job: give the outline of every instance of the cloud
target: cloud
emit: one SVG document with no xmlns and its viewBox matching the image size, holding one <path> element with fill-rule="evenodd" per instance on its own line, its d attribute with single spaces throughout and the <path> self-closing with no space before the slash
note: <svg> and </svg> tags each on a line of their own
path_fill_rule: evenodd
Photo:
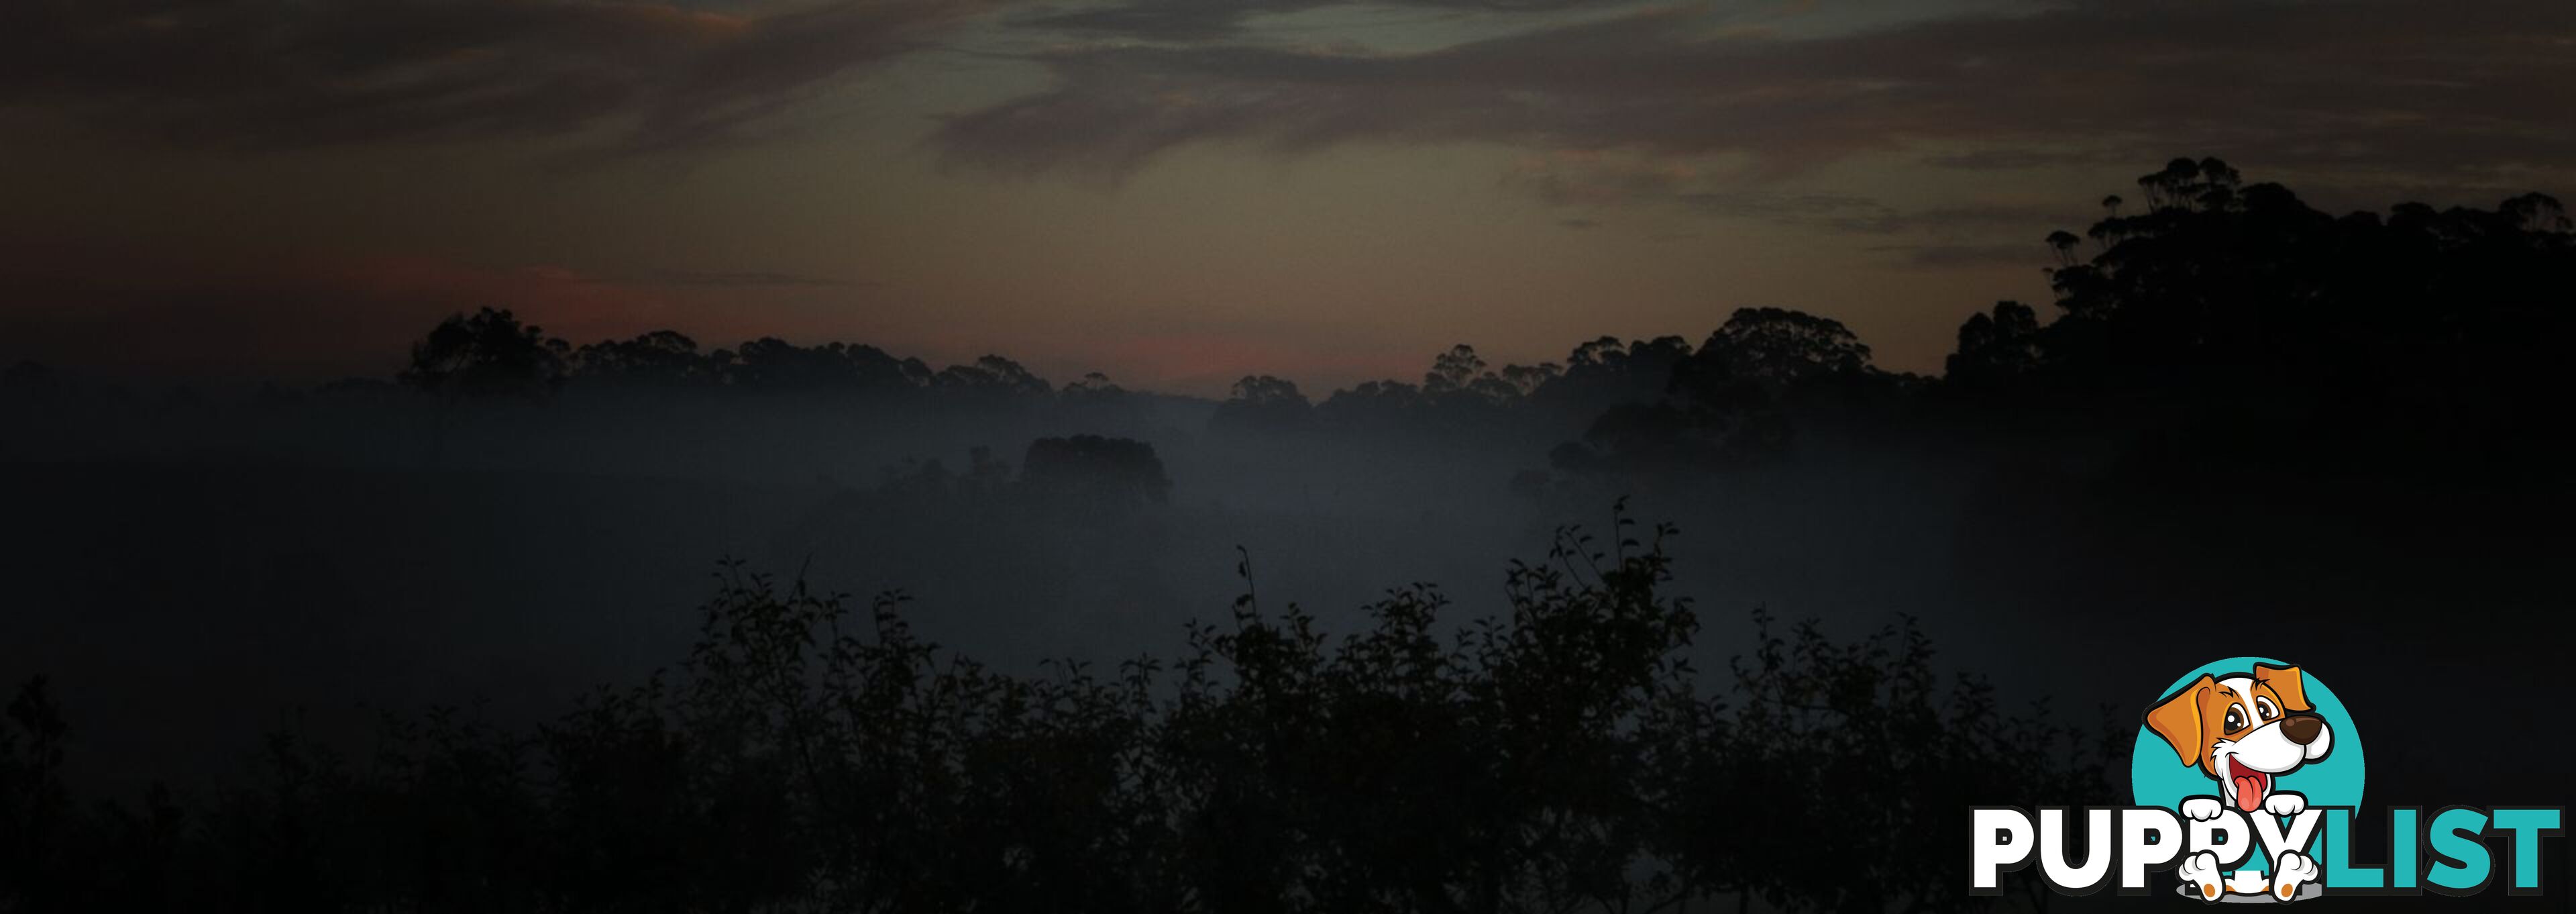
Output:
<svg viewBox="0 0 2576 914">
<path fill-rule="evenodd" d="M 2563 87 L 2576 82 L 2576 7 L 2553 0 L 2502 0 L 2444 5 L 2368 0 L 2350 3 L 2102 2 L 2025 15 L 1951 18 L 1851 34 L 1800 38 L 1718 27 L 1696 8 L 1650 11 L 1411 53 L 1221 41 L 1185 45 L 1075 44 L 1037 53 L 1056 81 L 1043 91 L 965 113 L 945 123 L 933 140 L 953 161 L 1003 170 L 1127 173 L 1184 144 L 1226 142 L 1290 154 L 1346 143 L 1499 143 L 1540 151 L 1616 152 L 1679 162 L 1731 158 L 1752 178 L 1790 176 L 1863 153 L 1908 152 L 1947 167 L 1996 168 L 2104 158 L 2146 163 L 2206 152 L 2283 167 L 2360 168 L 2452 180 L 2576 158 L 2576 133 L 2560 124 Z"/>
<path fill-rule="evenodd" d="M 1290 14 L 1348 4 L 1348 0 L 1133 0 L 1121 3 L 1086 5 L 1071 9 L 1050 10 L 1024 23 L 1037 28 L 1148 40 L 1179 41 L 1225 38 L 1241 35 L 1246 22 L 1260 16 Z M 1467 12 L 1533 14 L 1614 6 L 1630 0 L 1398 0 L 1377 5 Z"/>
<path fill-rule="evenodd" d="M 1304 0 L 1261 2 L 1206 2 L 1202 0 L 1151 0 L 1144 2 L 1098 6 L 1050 12 L 1033 18 L 1027 24 L 1040 28 L 1175 41 L 1227 37 L 1236 31 L 1241 21 L 1258 12 L 1291 12 L 1322 5 Z"/>
<path fill-rule="evenodd" d="M 2043 233 L 2048 227 L 2083 224 L 2086 218 L 2061 206 L 1994 203 L 1901 209 L 1872 197 L 1840 193 L 1786 191 L 1744 182 L 1734 173 L 1648 157 L 1579 153 L 1527 156 L 1505 174 L 1501 184 L 1551 205 L 1581 207 L 1661 204 L 1708 216 L 1811 228 L 1839 234 L 1888 235 L 1919 232 L 1939 236 L 1998 232 Z"/>
<path fill-rule="evenodd" d="M 605 127 L 626 150 L 686 147 L 733 139 L 833 79 L 870 68 L 918 46 L 936 30 L 987 9 L 987 0 L 828 0 L 787 9 L 720 12 L 625 0 L 395 0 L 315 3 L 298 0 L 25 0 L 0 6 L 0 103 L 49 107 L 111 130 L 189 146 L 269 148 L 553 135 Z"/>
</svg>

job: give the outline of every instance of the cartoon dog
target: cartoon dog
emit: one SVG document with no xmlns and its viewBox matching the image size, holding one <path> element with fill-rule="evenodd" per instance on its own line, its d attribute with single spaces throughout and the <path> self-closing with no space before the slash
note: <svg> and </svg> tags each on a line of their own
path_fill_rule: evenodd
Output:
<svg viewBox="0 0 2576 914">
<path fill-rule="evenodd" d="M 2179 810 L 2186 819 L 2205 821 L 2219 818 L 2229 805 L 2244 813 L 2291 817 L 2306 810 L 2306 800 L 2300 793 L 2274 790 L 2277 778 L 2327 755 L 2333 743 L 2331 730 L 2306 699 L 2302 673 L 2297 666 L 2277 667 L 2257 664 L 2252 672 L 2222 676 L 2203 675 L 2146 711 L 2145 726 L 2168 742 L 2184 766 L 2195 766 L 2218 782 L 2220 795 L 2186 797 Z M 2315 879 L 2319 868 L 2313 859 L 2295 851 L 2282 851 L 2268 880 L 2259 872 L 2243 870 L 2221 877 L 2217 854 L 2205 850 L 2182 861 L 2177 871 L 2207 901 L 2217 901 L 2222 891 L 2239 894 L 2271 894 L 2283 901 L 2295 899 L 2300 886 Z"/>
</svg>

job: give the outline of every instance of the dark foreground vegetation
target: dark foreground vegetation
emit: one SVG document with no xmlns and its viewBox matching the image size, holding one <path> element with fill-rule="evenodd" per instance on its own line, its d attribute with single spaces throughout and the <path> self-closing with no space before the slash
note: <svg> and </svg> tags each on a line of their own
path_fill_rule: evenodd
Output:
<svg viewBox="0 0 2576 914">
<path fill-rule="evenodd" d="M 1099 668 L 1071 661 L 1035 677 L 999 673 L 912 635 L 898 594 L 861 604 L 726 564 L 690 658 L 669 676 L 600 694 L 533 732 L 491 726 L 458 709 L 387 718 L 375 751 L 352 758 L 283 733 L 269 739 L 257 780 L 186 798 L 156 787 L 138 803 L 77 802 L 59 767 L 67 698 L 37 679 L 20 688 L 0 737 L 0 911 L 1648 911 L 1751 898 L 1788 911 L 1965 907 L 1943 842 L 1978 796 L 2109 797 L 2104 765 L 2126 732 L 2084 733 L 1998 706 L 1980 682 L 1937 675 L 1929 641 L 1909 623 L 1841 644 L 1804 625 L 1758 635 L 1721 676 L 1701 677 L 1679 653 L 1700 628 L 1689 603 L 1667 596 L 1666 529 L 1640 540 L 1609 545 L 1569 532 L 1543 564 L 1513 566 L 1501 612 L 1463 620 L 1437 588 L 1399 588 L 1368 609 L 1371 625 L 1328 637 L 1298 608 L 1265 609 L 1247 585 L 1228 622 L 1191 627 L 1186 652 Z"/>
</svg>

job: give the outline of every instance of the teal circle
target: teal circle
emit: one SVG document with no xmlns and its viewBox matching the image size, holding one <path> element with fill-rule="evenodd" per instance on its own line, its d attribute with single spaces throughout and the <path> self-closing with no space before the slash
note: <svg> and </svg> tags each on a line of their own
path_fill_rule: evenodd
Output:
<svg viewBox="0 0 2576 914">
<path fill-rule="evenodd" d="M 2250 672 L 2257 663 L 2278 667 L 2292 664 L 2266 657 L 2235 657 L 2206 664 L 2180 676 L 2146 703 L 2141 704 L 2131 767 L 2134 804 L 2178 810 L 2183 799 L 2192 796 L 2224 796 L 2217 782 L 2197 767 L 2183 765 L 2166 742 L 2144 726 L 2144 710 L 2206 674 L 2216 676 Z M 2278 778 L 2274 789 L 2296 791 L 2305 797 L 2309 806 L 2360 806 L 2363 794 L 2365 762 L 2362 741 L 2343 703 L 2315 672 L 2302 668 L 2305 695 L 2331 730 L 2332 746 L 2326 757 Z M 2265 869 L 2258 860 L 2248 862 L 2248 868 Z"/>
</svg>

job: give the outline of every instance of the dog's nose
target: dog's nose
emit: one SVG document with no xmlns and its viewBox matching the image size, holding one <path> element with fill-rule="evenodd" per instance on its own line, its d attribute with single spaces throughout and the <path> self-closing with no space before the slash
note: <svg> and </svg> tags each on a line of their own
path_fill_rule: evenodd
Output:
<svg viewBox="0 0 2576 914">
<path fill-rule="evenodd" d="M 2281 724 L 2284 736 L 2295 744 L 2306 745 L 2314 741 L 2324 729 L 2324 723 L 2321 717 L 2306 715 L 2286 717 Z"/>
</svg>

